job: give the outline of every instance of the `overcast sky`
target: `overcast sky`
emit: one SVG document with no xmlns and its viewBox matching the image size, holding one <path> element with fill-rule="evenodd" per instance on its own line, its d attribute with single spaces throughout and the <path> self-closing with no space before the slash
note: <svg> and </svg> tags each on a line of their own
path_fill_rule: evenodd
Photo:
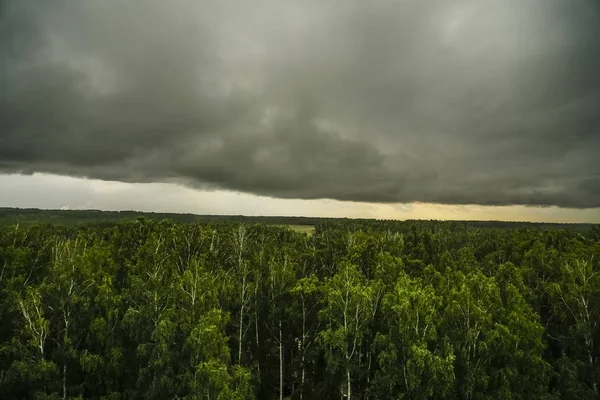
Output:
<svg viewBox="0 0 600 400">
<path fill-rule="evenodd" d="M 0 0 L 0 174 L 0 206 L 130 209 L 207 213 L 412 218 L 561 220 L 600 222 L 600 1 L 594 0 L 301 0 L 134 0 L 126 1 Z"/>
</svg>

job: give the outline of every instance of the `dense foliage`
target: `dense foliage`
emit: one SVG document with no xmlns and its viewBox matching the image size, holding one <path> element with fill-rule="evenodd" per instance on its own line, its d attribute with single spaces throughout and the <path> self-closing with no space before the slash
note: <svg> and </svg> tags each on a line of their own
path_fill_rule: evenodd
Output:
<svg viewBox="0 0 600 400">
<path fill-rule="evenodd" d="M 0 398 L 187 399 L 263 399 L 289 397 L 296 399 L 339 399 L 342 394 L 355 399 L 429 398 L 482 399 L 598 399 L 600 338 L 600 228 L 584 233 L 562 230 L 476 228 L 461 223 L 366 221 L 326 222 L 318 225 L 312 236 L 281 227 L 263 225 L 188 224 L 140 219 L 110 226 L 64 227 L 50 225 L 10 226 L 0 231 Z"/>
</svg>

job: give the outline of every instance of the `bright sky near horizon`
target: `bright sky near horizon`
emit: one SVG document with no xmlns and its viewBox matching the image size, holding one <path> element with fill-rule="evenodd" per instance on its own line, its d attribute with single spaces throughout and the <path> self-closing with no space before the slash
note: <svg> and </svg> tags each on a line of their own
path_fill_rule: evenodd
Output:
<svg viewBox="0 0 600 400">
<path fill-rule="evenodd" d="M 69 177 L 46 174 L 35 174 L 31 176 L 13 175 L 0 175 L 0 207 L 69 209 L 130 210 L 220 215 L 252 215 L 338 217 L 388 219 L 496 220 L 513 221 L 600 223 L 600 209 L 579 210 L 553 207 L 450 205 L 421 203 L 403 204 L 385 204 L 327 200 L 280 199 L 243 193 L 219 190 L 207 191 L 191 189 L 181 185 L 156 183 L 136 184 Z"/>
</svg>

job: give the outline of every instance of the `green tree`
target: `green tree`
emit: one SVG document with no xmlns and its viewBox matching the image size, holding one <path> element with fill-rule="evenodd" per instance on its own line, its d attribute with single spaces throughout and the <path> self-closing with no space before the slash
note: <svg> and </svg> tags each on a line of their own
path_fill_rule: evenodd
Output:
<svg viewBox="0 0 600 400">
<path fill-rule="evenodd" d="M 91 294 L 94 290 L 95 283 L 91 266 L 86 257 L 86 253 L 88 244 L 85 239 L 79 237 L 72 240 L 58 240 L 53 248 L 52 266 L 42 286 L 48 298 L 49 307 L 52 311 L 55 329 L 53 338 L 58 345 L 56 357 L 61 365 L 62 386 L 61 391 L 63 400 L 71 395 L 71 384 L 69 380 L 69 367 L 79 368 L 80 345 L 86 333 L 86 329 L 89 324 L 87 318 Z M 78 389 L 72 388 L 78 393 Z"/>
<path fill-rule="evenodd" d="M 291 290 L 295 307 L 300 315 L 301 327 L 297 341 L 298 345 L 298 352 L 300 356 L 300 378 L 299 399 L 303 400 L 306 389 L 306 375 L 310 355 L 309 351 L 315 342 L 319 328 L 319 320 L 315 318 L 318 304 L 320 299 L 319 280 L 313 273 L 309 276 L 302 278 L 295 282 L 294 286 Z"/>
<path fill-rule="evenodd" d="M 375 381 L 374 392 L 378 394 L 378 398 L 399 398 L 405 396 L 411 399 L 446 398 L 450 392 L 455 379 L 453 367 L 454 357 L 449 341 L 438 334 L 438 326 L 441 319 L 440 311 L 442 304 L 442 299 L 436 295 L 432 286 L 423 286 L 420 281 L 403 274 L 399 277 L 393 291 L 385 296 L 383 304 L 384 313 L 388 328 L 387 334 L 379 334 L 376 340 L 376 345 L 382 348 L 379 358 L 380 371 Z"/>
<path fill-rule="evenodd" d="M 357 361 L 360 347 L 365 334 L 365 328 L 372 317 L 371 313 L 373 290 L 364 276 L 355 265 L 345 261 L 340 263 L 336 274 L 325 282 L 323 286 L 325 304 L 322 313 L 322 317 L 326 323 L 326 329 L 321 333 L 323 342 L 326 347 L 328 364 L 333 371 L 343 371 L 345 379 L 345 390 L 348 400 L 351 400 L 353 383 L 352 376 L 360 367 Z"/>
<path fill-rule="evenodd" d="M 271 327 L 268 323 L 267 328 L 277 344 L 278 349 L 279 369 L 279 399 L 283 400 L 284 388 L 284 339 L 283 331 L 284 321 L 289 307 L 288 305 L 290 294 L 290 290 L 295 280 L 294 266 L 289 260 L 289 256 L 283 251 L 283 257 L 276 259 L 271 259 L 269 266 L 269 272 L 268 276 L 269 284 L 269 312 L 270 316 L 269 320 L 274 322 L 275 327 Z"/>
<path fill-rule="evenodd" d="M 596 269 L 592 258 L 582 259 L 576 256 L 568 260 L 563 264 L 561 280 L 551 286 L 550 290 L 553 301 L 554 311 L 563 326 L 568 327 L 562 331 L 560 340 L 567 345 L 564 349 L 567 356 L 573 360 L 577 373 L 593 395 L 598 396 L 598 383 L 600 379 L 600 369 L 597 362 L 599 350 L 598 345 L 600 313 L 600 272 Z"/>
</svg>

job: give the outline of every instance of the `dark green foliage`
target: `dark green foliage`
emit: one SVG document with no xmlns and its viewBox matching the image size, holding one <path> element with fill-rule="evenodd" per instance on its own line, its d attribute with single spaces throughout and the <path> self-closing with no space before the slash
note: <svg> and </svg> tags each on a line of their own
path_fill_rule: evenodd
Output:
<svg viewBox="0 0 600 400">
<path fill-rule="evenodd" d="M 88 210 L 69 214 L 31 210 L 0 210 L 0 221 L 17 218 L 29 223 L 0 227 L 0 399 L 266 399 L 275 398 L 312 399 L 339 398 L 343 392 L 356 399 L 597 399 L 600 380 L 600 228 L 469 222 L 336 220 L 269 218 L 260 221 L 278 225 L 302 223 L 316 225 L 312 236 L 278 226 L 252 223 L 259 221 L 209 217 L 179 216 L 179 222 L 141 218 L 139 213 L 108 214 Z M 46 224 L 53 219 L 72 222 L 65 225 Z"/>
</svg>

